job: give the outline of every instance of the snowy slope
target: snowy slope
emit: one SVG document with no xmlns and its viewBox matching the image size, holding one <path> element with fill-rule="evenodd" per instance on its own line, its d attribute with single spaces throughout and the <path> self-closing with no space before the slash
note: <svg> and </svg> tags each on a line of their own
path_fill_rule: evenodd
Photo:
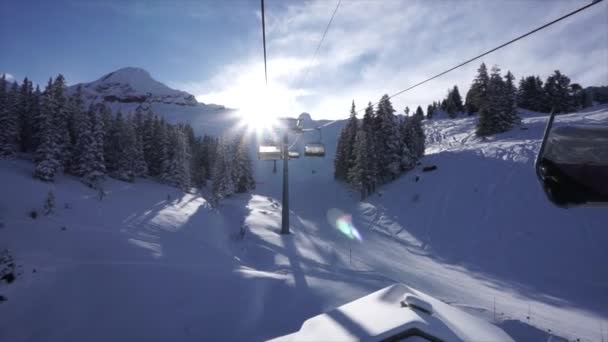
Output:
<svg viewBox="0 0 608 342">
<path fill-rule="evenodd" d="M 305 320 L 399 281 L 498 325 L 518 340 L 544 340 L 551 334 L 583 341 L 598 341 L 608 336 L 608 289 L 606 208 L 556 209 L 545 198 L 531 168 L 547 115 L 525 113 L 524 130 L 517 129 L 484 142 L 474 137 L 474 117 L 426 122 L 429 145 L 422 165 L 436 164 L 439 170 L 423 174 L 418 167 L 364 202 L 333 180 L 333 154 L 341 121 L 322 130 L 329 154 L 326 158 L 303 158 L 290 162 L 291 236 L 280 236 L 280 173 L 272 174 L 272 162 L 256 162 L 256 193 L 229 198 L 217 212 L 210 209 L 203 197 L 180 193 L 176 190 L 144 179 L 132 184 L 109 180 L 109 197 L 99 202 L 93 192 L 69 176 L 59 177 L 57 184 L 45 184 L 31 178 L 32 165 L 25 161 L 0 161 L 3 194 L 0 198 L 0 248 L 10 248 L 24 273 L 11 285 L 0 284 L 0 293 L 9 299 L 0 304 L 0 341 L 41 340 L 59 341 L 80 340 L 262 340 L 298 332 Z M 608 108 L 597 108 L 588 112 L 558 116 L 556 124 L 571 122 L 608 125 Z M 56 213 L 33 220 L 27 216 L 28 211 L 40 207 L 49 188 L 53 188 L 57 199 Z M 351 239 L 336 229 L 336 218 L 354 225 L 363 239 Z M 299 138 L 294 148 L 319 138 L 311 132 Z M 241 240 L 238 233 L 244 225 L 247 231 Z"/>
</svg>

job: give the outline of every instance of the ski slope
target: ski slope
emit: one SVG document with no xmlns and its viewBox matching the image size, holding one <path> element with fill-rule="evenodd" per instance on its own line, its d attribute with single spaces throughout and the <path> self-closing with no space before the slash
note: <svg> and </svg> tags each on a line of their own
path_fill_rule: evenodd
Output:
<svg viewBox="0 0 608 342">
<path fill-rule="evenodd" d="M 94 341 L 127 340 L 136 341 L 265 340 L 297 332 L 305 320 L 399 281 L 475 316 L 497 324 L 517 340 L 543 340 L 552 335 L 573 340 L 598 341 L 608 338 L 608 253 L 607 208 L 559 209 L 549 203 L 534 176 L 533 163 L 547 115 L 523 112 L 525 130 L 517 129 L 483 141 L 474 136 L 475 117 L 426 121 L 428 143 L 423 165 L 438 165 L 437 171 L 422 173 L 419 166 L 364 202 L 333 178 L 333 154 L 341 121 L 322 130 L 329 154 L 324 158 L 290 161 L 291 236 L 280 235 L 280 164 L 276 175 L 272 173 L 272 162 L 256 162 L 257 191 L 227 199 L 218 210 L 211 209 L 204 196 L 186 194 L 147 179 L 132 184 L 108 180 L 106 198 L 99 202 L 96 193 L 70 176 L 60 176 L 54 185 L 31 179 L 33 164 L 24 160 L 0 161 L 0 177 L 3 191 L 0 201 L 0 248 L 10 249 L 22 271 L 14 284 L 0 284 L 0 293 L 8 299 L 0 304 L 0 341 Z M 608 108 L 597 107 L 586 112 L 558 116 L 556 123 L 608 124 Z M 35 208 L 40 213 L 48 189 L 53 189 L 57 202 L 54 214 L 31 219 L 27 213 Z M 338 219 L 359 231 L 360 240 L 336 230 Z M 299 137 L 293 148 L 318 138 L 314 133 Z M 452 327 L 457 338 L 470 341 L 471 336 Z"/>
</svg>

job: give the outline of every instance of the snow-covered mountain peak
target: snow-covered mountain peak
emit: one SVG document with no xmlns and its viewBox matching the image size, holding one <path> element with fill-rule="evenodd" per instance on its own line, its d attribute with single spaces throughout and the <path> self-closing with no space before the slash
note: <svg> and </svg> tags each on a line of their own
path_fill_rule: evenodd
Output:
<svg viewBox="0 0 608 342">
<path fill-rule="evenodd" d="M 109 73 L 97 80 L 89 83 L 82 84 L 85 96 L 90 100 L 97 102 L 140 103 L 152 103 L 173 104 L 185 106 L 196 106 L 198 103 L 192 94 L 182 91 L 173 89 L 154 79 L 146 70 L 136 67 L 125 67 Z"/>
</svg>

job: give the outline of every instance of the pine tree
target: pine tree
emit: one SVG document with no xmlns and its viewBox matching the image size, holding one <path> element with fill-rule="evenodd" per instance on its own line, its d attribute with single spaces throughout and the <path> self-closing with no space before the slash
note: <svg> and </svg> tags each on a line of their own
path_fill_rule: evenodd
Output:
<svg viewBox="0 0 608 342">
<path fill-rule="evenodd" d="M 517 93 L 517 105 L 518 107 L 534 111 L 543 112 L 548 110 L 546 102 L 546 95 L 544 91 L 542 80 L 537 76 L 528 76 L 520 80 L 519 87 Z"/>
<path fill-rule="evenodd" d="M 585 93 L 581 85 L 577 83 L 570 84 L 569 91 L 570 108 L 574 110 L 578 110 L 579 109 L 584 108 L 585 102 Z"/>
<path fill-rule="evenodd" d="M 142 108 L 144 117 L 143 121 L 142 138 L 143 150 L 144 158 L 148 167 L 148 173 L 151 175 L 158 175 L 158 171 L 156 167 L 156 170 L 153 165 L 155 161 L 155 149 L 154 151 L 155 144 L 154 140 L 156 139 L 155 134 L 155 126 L 157 119 L 150 109 Z"/>
<path fill-rule="evenodd" d="M 134 148 L 135 152 L 134 158 L 134 173 L 136 177 L 144 177 L 148 175 L 148 167 L 147 163 L 145 159 L 144 146 L 144 137 L 145 133 L 144 116 L 143 110 L 140 105 L 136 110 L 135 114 L 133 117 L 133 126 L 135 134 L 135 144 Z"/>
<path fill-rule="evenodd" d="M 480 116 L 477 127 L 477 134 L 483 136 L 490 135 L 508 130 L 512 124 L 513 117 L 509 112 L 513 108 L 507 108 L 507 94 L 505 82 L 500 74 L 500 69 L 494 65 L 491 71 L 490 79 L 487 90 L 486 100 L 481 104 L 480 111 Z"/>
<path fill-rule="evenodd" d="M 422 108 L 420 107 L 422 106 L 418 106 L 416 110 L 416 111 L 415 115 L 421 118 L 424 118 L 424 113 Z"/>
<path fill-rule="evenodd" d="M 235 193 L 235 186 L 232 175 L 233 176 L 232 153 L 229 141 L 224 137 L 218 140 L 216 155 L 215 156 L 214 168 L 212 174 L 212 188 L 214 200 L 216 202 Z"/>
<path fill-rule="evenodd" d="M 434 108 L 433 105 L 428 105 L 427 108 L 427 119 L 432 119 L 433 117 L 434 112 Z"/>
<path fill-rule="evenodd" d="M 513 127 L 513 125 L 517 125 L 521 123 L 521 119 L 517 113 L 517 106 L 516 102 L 517 94 L 517 89 L 514 84 L 515 78 L 512 73 L 508 71 L 505 77 L 504 90 L 504 110 L 506 123 L 505 128 L 509 129 Z"/>
<path fill-rule="evenodd" d="M 83 181 L 90 186 L 101 190 L 101 183 L 105 178 L 106 172 L 104 156 L 104 141 L 105 133 L 103 120 L 101 116 L 101 112 L 97 113 L 99 108 L 92 107 L 88 112 L 92 135 L 91 144 L 88 152 L 91 156 L 90 159 L 90 164 L 83 176 Z"/>
<path fill-rule="evenodd" d="M 362 200 L 366 198 L 370 194 L 373 189 L 373 184 L 374 178 L 372 165 L 371 145 L 368 140 L 368 135 L 366 129 L 360 129 L 357 133 L 355 141 L 354 152 L 355 159 L 353 165 L 349 171 L 348 178 L 349 182 L 353 187 L 353 188 L 359 192 Z"/>
<path fill-rule="evenodd" d="M 240 136 L 235 140 L 236 150 L 235 166 L 236 172 L 236 177 L 235 181 L 236 187 L 236 192 L 239 193 L 249 192 L 255 188 L 255 182 L 253 176 L 253 169 L 251 160 L 248 152 L 246 146 L 245 142 L 244 137 Z"/>
<path fill-rule="evenodd" d="M 133 125 L 133 118 L 127 117 L 119 123 L 118 132 L 116 169 L 113 176 L 124 181 L 132 182 L 136 175 L 135 166 L 137 151 L 135 131 Z M 118 112 L 117 121 L 120 114 Z"/>
<path fill-rule="evenodd" d="M 194 187 L 199 188 L 205 186 L 207 177 L 206 170 L 206 157 L 204 153 L 204 148 L 203 141 L 200 137 L 196 137 L 191 146 L 191 151 L 192 155 L 191 162 L 191 182 Z"/>
<path fill-rule="evenodd" d="M 32 95 L 31 102 L 31 106 L 30 113 L 32 120 L 31 148 L 29 149 L 34 152 L 35 152 L 38 146 L 39 140 L 40 128 L 40 124 L 39 122 L 41 113 L 40 110 L 41 104 L 40 104 L 42 96 L 39 86 L 37 85 Z"/>
<path fill-rule="evenodd" d="M 366 190 L 366 194 L 370 194 L 374 192 L 377 186 L 380 182 L 378 176 L 378 161 L 376 153 L 378 144 L 375 134 L 376 124 L 376 120 L 374 110 L 371 102 L 368 102 L 364 115 L 360 129 L 366 132 L 365 141 L 366 139 L 366 152 L 365 174 L 367 175 Z"/>
<path fill-rule="evenodd" d="M 0 158 L 11 158 L 15 156 L 19 148 L 19 119 L 17 109 L 17 104 L 19 95 L 17 82 L 13 83 L 10 89 L 6 89 L 6 83 L 3 74 L 0 86 L 0 94 L 2 107 L 0 107 Z"/>
<path fill-rule="evenodd" d="M 347 131 L 345 126 L 339 133 L 338 139 L 334 161 L 334 178 L 337 180 L 341 180 L 343 181 L 347 179 L 348 170 L 347 155 Z"/>
<path fill-rule="evenodd" d="M 544 86 L 544 90 L 547 97 L 547 108 L 553 108 L 556 113 L 562 113 L 570 111 L 569 91 L 570 79 L 566 76 L 562 74 L 559 70 L 555 70 L 553 74 L 548 77 Z"/>
<path fill-rule="evenodd" d="M 17 110 L 19 119 L 19 123 L 18 125 L 20 133 L 19 141 L 20 143 L 20 150 L 23 152 L 28 152 L 33 150 L 32 141 L 34 130 L 34 112 L 35 106 L 34 101 L 35 101 L 32 82 L 25 77 L 19 91 L 19 97 L 17 103 Z"/>
<path fill-rule="evenodd" d="M 58 151 L 57 136 L 55 122 L 55 113 L 57 106 L 54 96 L 52 86 L 52 81 L 50 80 L 41 98 L 41 107 L 38 122 L 39 131 L 38 136 L 38 144 L 35 155 L 35 162 L 36 164 L 34 176 L 44 181 L 52 182 L 56 174 L 61 166 L 61 162 L 58 158 L 60 155 Z"/>
<path fill-rule="evenodd" d="M 376 114 L 377 129 L 376 138 L 376 153 L 378 157 L 377 162 L 378 173 L 381 181 L 386 182 L 394 179 L 399 175 L 400 171 L 401 157 L 399 132 L 393 108 L 388 95 L 384 95 L 378 104 L 378 108 Z"/>
<path fill-rule="evenodd" d="M 169 184 L 180 188 L 186 192 L 190 187 L 191 176 L 190 171 L 190 165 L 191 155 L 186 136 L 183 130 L 179 126 L 175 126 L 169 128 L 171 147 L 170 158 L 168 162 L 168 168 L 163 180 Z"/>
<path fill-rule="evenodd" d="M 475 78 L 466 96 L 466 109 L 469 114 L 470 115 L 481 110 L 482 105 L 486 102 L 488 88 L 490 79 L 488 75 L 487 69 L 485 63 L 482 63 L 478 69 L 478 74 Z"/>
<path fill-rule="evenodd" d="M 87 173 L 87 169 L 89 166 L 91 157 L 88 153 L 90 146 L 93 142 L 92 129 L 89 115 L 84 109 L 84 104 L 82 100 L 82 89 L 79 85 L 74 95 L 70 97 L 68 109 L 71 118 L 70 133 L 74 137 L 70 143 L 73 147 L 71 149 L 71 157 L 72 159 L 69 164 L 70 168 L 69 171 L 76 176 L 82 176 Z"/>
<path fill-rule="evenodd" d="M 57 148 L 56 151 L 57 155 L 56 158 L 60 161 L 62 170 L 68 166 L 71 159 L 72 145 L 71 146 L 72 137 L 70 133 L 69 127 L 73 124 L 72 119 L 67 107 L 67 100 L 65 96 L 65 78 L 60 74 L 55 78 L 50 91 L 52 95 L 54 108 L 53 109 L 53 124 L 55 127 L 55 139 Z"/>
<path fill-rule="evenodd" d="M 174 135 L 170 125 L 168 124 L 161 118 L 159 122 L 159 134 L 157 137 L 158 150 L 157 151 L 157 161 L 159 168 L 159 178 L 162 180 L 166 180 L 170 179 L 170 165 L 172 157 L 172 151 L 173 153 L 172 145 L 175 141 L 175 135 Z"/>
</svg>

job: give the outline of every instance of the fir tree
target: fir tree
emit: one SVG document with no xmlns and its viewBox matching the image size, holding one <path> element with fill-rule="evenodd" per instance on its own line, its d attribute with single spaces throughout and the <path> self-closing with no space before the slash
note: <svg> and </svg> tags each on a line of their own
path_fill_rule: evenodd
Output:
<svg viewBox="0 0 608 342">
<path fill-rule="evenodd" d="M 133 125 L 133 120 L 128 117 L 123 120 L 119 117 L 120 113 L 118 113 L 117 118 L 118 123 L 117 134 L 118 134 L 116 143 L 117 151 L 116 168 L 114 172 L 114 177 L 131 183 L 136 175 L 135 166 L 137 151 L 135 131 Z"/>
<path fill-rule="evenodd" d="M 534 111 L 543 112 L 547 110 L 546 97 L 543 86 L 542 80 L 537 76 L 527 76 L 529 77 L 522 78 L 519 83 L 519 87 L 517 91 L 517 105 L 522 108 Z"/>
<path fill-rule="evenodd" d="M 570 111 L 569 90 L 570 79 L 566 76 L 562 74 L 559 70 L 555 70 L 553 74 L 548 77 L 544 85 L 544 90 L 547 97 L 547 108 L 553 108 L 556 113 L 562 113 Z"/>
<path fill-rule="evenodd" d="M 336 179 L 343 180 L 348 180 L 348 172 L 354 162 L 354 158 L 353 149 L 357 131 L 358 121 L 356 117 L 356 113 L 354 101 L 353 100 L 351 107 L 349 119 L 340 133 L 336 155 L 334 162 L 335 171 L 334 175 Z"/>
<path fill-rule="evenodd" d="M 401 157 L 399 132 L 392 105 L 388 95 L 384 95 L 378 104 L 378 108 L 376 114 L 377 129 L 376 140 L 377 167 L 380 180 L 384 182 L 395 179 L 399 175 L 400 171 Z"/>
<path fill-rule="evenodd" d="M 235 193 L 235 185 L 233 181 L 232 160 L 232 156 L 230 144 L 226 138 L 221 138 L 218 142 L 217 147 L 212 175 L 212 190 L 215 203 L 216 202 Z"/>
<path fill-rule="evenodd" d="M 375 136 L 376 120 L 374 110 L 370 101 L 365 110 L 365 111 L 360 130 L 365 131 L 366 133 L 365 138 L 367 153 L 365 168 L 365 174 L 367 175 L 366 190 L 366 194 L 370 194 L 374 192 L 379 181 L 378 176 L 378 161 L 376 153 L 377 147 L 377 141 Z"/>
<path fill-rule="evenodd" d="M 478 74 L 475 78 L 466 96 L 466 110 L 470 115 L 481 110 L 482 105 L 484 105 L 486 101 L 488 88 L 490 79 L 488 75 L 487 69 L 485 63 L 482 63 L 478 69 Z"/>
<path fill-rule="evenodd" d="M 510 85 L 513 89 L 509 92 L 507 86 L 500 73 L 500 69 L 495 65 L 492 69 L 487 91 L 487 97 L 480 107 L 480 116 L 477 127 L 477 134 L 481 136 L 491 135 L 496 133 L 503 132 L 511 128 L 516 117 L 514 103 L 509 97 L 514 97 L 514 86 Z"/>
<path fill-rule="evenodd" d="M 133 126 L 135 134 L 134 159 L 134 173 L 136 177 L 144 177 L 148 175 L 148 167 L 147 163 L 145 159 L 144 146 L 144 140 L 145 130 L 143 109 L 140 107 L 138 107 L 133 118 Z"/>
<path fill-rule="evenodd" d="M 0 86 L 0 94 L 2 105 L 0 108 L 0 158 L 11 158 L 15 156 L 19 148 L 19 119 L 17 110 L 18 94 L 18 86 L 15 81 L 9 89 L 6 89 L 6 83 L 3 74 Z"/>
<path fill-rule="evenodd" d="M 57 137 L 54 114 L 57 106 L 52 91 L 52 83 L 50 79 L 49 82 L 41 98 L 41 108 L 38 120 L 39 127 L 38 144 L 35 155 L 35 162 L 36 164 L 34 176 L 44 181 L 50 182 L 53 181 L 56 174 L 61 166 L 60 160 L 58 159 L 59 155 L 57 141 Z"/>
<path fill-rule="evenodd" d="M 504 91 L 504 103 L 505 129 L 510 129 L 513 125 L 517 125 L 521 123 L 521 120 L 517 113 L 517 106 L 516 102 L 517 94 L 517 89 L 514 83 L 515 78 L 509 70 L 505 76 Z"/>
<path fill-rule="evenodd" d="M 422 106 L 418 106 L 416 110 L 416 111 L 415 115 L 421 118 L 424 118 L 424 113 L 422 108 L 420 107 Z"/>
<path fill-rule="evenodd" d="M 60 161 L 62 170 L 68 166 L 71 158 L 72 147 L 71 145 L 72 137 L 70 134 L 69 128 L 72 123 L 72 119 L 67 107 L 67 100 L 65 96 L 65 79 L 60 73 L 55 79 L 50 90 L 53 101 L 53 124 L 55 127 L 55 139 L 57 148 L 56 151 L 57 155 L 56 158 Z"/>
<path fill-rule="evenodd" d="M 236 192 L 239 193 L 249 192 L 255 188 L 255 182 L 253 176 L 253 169 L 251 160 L 248 152 L 246 146 L 245 142 L 244 137 L 240 136 L 235 140 L 236 150 L 235 163 L 236 177 L 235 182 L 236 188 Z"/>
<path fill-rule="evenodd" d="M 374 177 L 371 164 L 372 158 L 370 144 L 368 140 L 367 130 L 362 129 L 357 132 L 355 141 L 354 152 L 355 159 L 353 165 L 349 171 L 348 178 L 349 182 L 360 194 L 362 200 L 366 198 L 371 192 L 373 188 Z"/>
<path fill-rule="evenodd" d="M 104 155 L 104 141 L 105 133 L 103 120 L 100 113 L 93 106 L 88 112 L 92 136 L 91 145 L 88 150 L 88 154 L 92 157 L 88 158 L 90 163 L 82 177 L 85 184 L 103 191 L 101 188 L 101 183 L 104 179 L 106 174 Z"/>
<path fill-rule="evenodd" d="M 20 133 L 19 141 L 20 143 L 20 150 L 23 152 L 28 152 L 33 150 L 32 142 L 34 121 L 35 106 L 34 101 L 35 101 L 32 82 L 25 77 L 19 91 L 19 95 L 17 103 L 17 110 L 19 119 L 19 123 L 18 125 Z"/>
<path fill-rule="evenodd" d="M 191 156 L 189 147 L 186 136 L 180 127 L 172 127 L 169 129 L 170 133 L 171 151 L 168 163 L 168 169 L 164 179 L 167 183 L 180 188 L 186 192 L 190 187 L 191 176 L 190 173 L 190 160 Z"/>
<path fill-rule="evenodd" d="M 434 110 L 434 106 L 432 105 L 428 105 L 427 108 L 427 119 L 431 119 L 433 118 Z"/>
<path fill-rule="evenodd" d="M 68 110 L 71 116 L 70 135 L 74 136 L 73 142 L 72 140 L 70 144 L 74 147 L 71 150 L 71 155 L 72 159 L 69 164 L 71 173 L 77 176 L 82 176 L 87 173 L 87 169 L 89 166 L 91 157 L 88 153 L 90 146 L 93 142 L 92 129 L 89 115 L 85 111 L 83 107 L 84 105 L 82 99 L 82 89 L 79 85 L 75 94 L 70 98 Z"/>
</svg>

